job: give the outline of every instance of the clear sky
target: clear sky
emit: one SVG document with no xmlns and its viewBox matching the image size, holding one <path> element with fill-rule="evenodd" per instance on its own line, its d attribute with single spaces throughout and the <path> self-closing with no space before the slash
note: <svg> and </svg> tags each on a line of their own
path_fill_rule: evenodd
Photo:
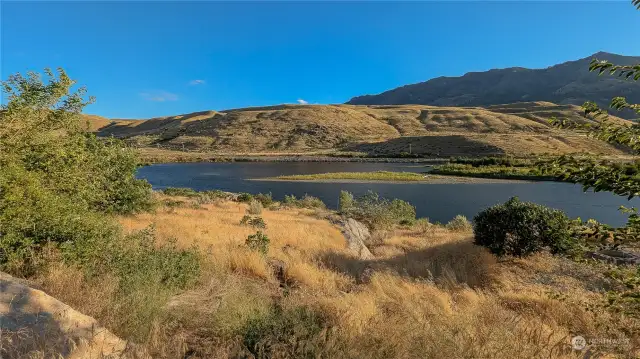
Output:
<svg viewBox="0 0 640 359">
<path fill-rule="evenodd" d="M 357 95 L 377 93 L 402 85 L 424 81 L 439 76 L 459 76 L 467 72 L 514 66 L 539 68 L 588 56 L 600 50 L 627 55 L 640 55 L 640 43 L 636 38 L 640 31 L 640 11 L 635 10 L 629 1 L 607 2 L 304 2 L 92 2 L 8 2 L 1 2 L 1 79 L 12 73 L 61 66 L 98 100 L 84 112 L 115 118 L 143 118 L 192 112 L 305 101 L 309 103 L 342 103 Z"/>
</svg>

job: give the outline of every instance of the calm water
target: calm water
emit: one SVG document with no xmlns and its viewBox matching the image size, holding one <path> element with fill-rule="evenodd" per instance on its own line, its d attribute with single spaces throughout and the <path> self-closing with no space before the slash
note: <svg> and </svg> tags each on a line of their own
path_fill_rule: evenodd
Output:
<svg viewBox="0 0 640 359">
<path fill-rule="evenodd" d="M 336 208 L 340 190 L 346 190 L 358 195 L 363 194 L 370 190 L 374 191 L 387 198 L 400 198 L 413 204 L 416 208 L 419 217 L 427 217 L 434 221 L 446 222 L 459 213 L 470 218 L 484 208 L 505 201 L 512 196 L 563 210 L 571 217 L 591 218 L 613 225 L 623 225 L 627 217 L 617 211 L 620 205 L 631 206 L 640 206 L 640 200 L 636 199 L 628 201 L 624 198 L 607 193 L 583 193 L 580 186 L 557 182 L 471 184 L 467 183 L 443 184 L 405 183 L 398 184 L 382 183 L 326 183 L 251 181 L 247 179 L 270 177 L 282 175 L 350 171 L 361 172 L 384 170 L 389 171 L 404 171 L 423 172 L 427 169 L 423 165 L 396 163 L 303 163 L 287 162 L 285 163 L 194 163 L 160 164 L 144 167 L 139 170 L 138 176 L 148 180 L 156 190 L 168 187 L 188 187 L 198 190 L 218 189 L 233 192 L 265 193 L 271 192 L 275 199 L 281 200 L 286 194 L 293 194 L 299 197 L 307 194 L 319 197 L 331 208 Z"/>
</svg>

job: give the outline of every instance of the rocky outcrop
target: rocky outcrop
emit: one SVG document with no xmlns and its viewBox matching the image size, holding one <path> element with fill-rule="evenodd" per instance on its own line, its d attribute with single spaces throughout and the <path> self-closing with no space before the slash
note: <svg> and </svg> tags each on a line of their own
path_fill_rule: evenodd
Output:
<svg viewBox="0 0 640 359">
<path fill-rule="evenodd" d="M 588 252 L 587 255 L 588 257 L 600 260 L 618 265 L 640 265 L 640 255 L 625 251 L 621 250 L 602 250 L 595 252 Z"/>
<path fill-rule="evenodd" d="M 349 249 L 360 259 L 366 260 L 375 258 L 374 257 L 365 244 L 371 236 L 367 226 L 351 218 L 348 218 L 342 222 L 342 232 L 345 237 Z"/>
<path fill-rule="evenodd" d="M 96 320 L 77 311 L 40 290 L 33 288 L 26 282 L 0 272 L 0 358 L 17 358 L 30 357 L 34 355 L 38 357 L 60 357 L 76 359 L 83 358 L 119 358 L 127 347 L 127 343 L 99 325 Z"/>
<path fill-rule="evenodd" d="M 269 258 L 267 261 L 275 277 L 279 282 L 281 287 L 285 287 L 289 284 L 287 280 L 287 263 L 279 259 L 273 258 Z"/>
</svg>

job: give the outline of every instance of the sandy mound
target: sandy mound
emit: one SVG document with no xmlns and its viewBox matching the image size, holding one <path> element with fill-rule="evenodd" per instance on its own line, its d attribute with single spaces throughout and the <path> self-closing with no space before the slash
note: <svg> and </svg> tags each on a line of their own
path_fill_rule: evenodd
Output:
<svg viewBox="0 0 640 359">
<path fill-rule="evenodd" d="M 126 347 L 126 343 L 98 324 L 95 319 L 82 314 L 65 304 L 39 290 L 32 288 L 25 282 L 0 272 L 0 358 L 46 357 L 83 358 L 119 357 Z"/>
</svg>

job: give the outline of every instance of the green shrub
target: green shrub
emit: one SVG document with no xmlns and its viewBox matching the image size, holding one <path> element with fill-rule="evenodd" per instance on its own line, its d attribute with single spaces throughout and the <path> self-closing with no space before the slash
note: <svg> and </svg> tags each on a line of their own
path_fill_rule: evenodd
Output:
<svg viewBox="0 0 640 359">
<path fill-rule="evenodd" d="M 121 238 L 110 243 L 98 243 L 94 241 L 87 241 L 80 246 L 62 245 L 63 252 L 68 259 L 80 261 L 90 258 L 92 262 L 84 263 L 84 267 L 100 273 L 107 271 L 113 271 L 118 277 L 121 290 L 132 290 L 142 283 L 149 284 L 167 289 L 183 289 L 194 283 L 200 272 L 200 260 L 196 249 L 181 250 L 176 247 L 175 240 L 165 244 L 157 244 L 154 227 L 150 226 L 133 234 Z M 90 251 L 101 251 L 101 253 L 90 253 Z"/>
<path fill-rule="evenodd" d="M 299 200 L 299 207 L 311 209 L 324 209 L 327 207 L 326 206 L 323 201 L 316 197 L 305 194 L 302 199 Z"/>
<path fill-rule="evenodd" d="M 248 215 L 244 215 L 241 220 L 240 223 L 240 225 L 244 225 L 248 224 L 249 220 L 253 219 L 252 218 L 252 217 Z"/>
<path fill-rule="evenodd" d="M 258 201 L 254 199 L 249 202 L 249 207 L 248 205 L 247 213 L 251 214 L 252 215 L 260 215 L 262 212 L 263 208 L 261 202 Z"/>
<path fill-rule="evenodd" d="M 446 228 L 453 231 L 461 231 L 459 232 L 469 231 L 473 229 L 473 227 L 471 223 L 465 216 L 461 215 L 458 215 L 455 217 L 450 221 L 446 224 Z"/>
<path fill-rule="evenodd" d="M 167 199 L 162 202 L 166 207 L 167 207 L 172 210 L 176 208 L 180 208 L 185 206 L 187 202 L 180 200 Z"/>
<path fill-rule="evenodd" d="M 409 203 L 405 201 L 398 199 L 393 199 L 389 205 L 388 209 L 393 216 L 398 219 L 398 224 L 405 225 L 413 225 L 416 216 L 415 207 Z"/>
<path fill-rule="evenodd" d="M 415 221 L 413 225 L 416 230 L 420 233 L 425 234 L 432 230 L 434 226 L 434 224 L 430 223 L 429 219 L 427 218 L 420 218 Z"/>
<path fill-rule="evenodd" d="M 380 198 L 376 193 L 369 191 L 368 193 L 360 197 L 353 199 L 353 204 L 349 207 L 342 207 L 340 213 L 365 223 L 372 229 L 387 229 L 397 224 L 410 225 L 415 222 L 415 207 L 403 200 L 397 199 L 390 201 L 384 198 Z M 348 198 L 351 193 L 345 192 L 344 197 Z"/>
<path fill-rule="evenodd" d="M 254 196 L 255 200 L 259 201 L 262 205 L 264 207 L 268 207 L 273 204 L 273 200 L 272 195 L 271 193 L 263 194 L 264 193 L 259 193 Z"/>
<path fill-rule="evenodd" d="M 163 190 L 164 195 L 173 196 L 194 197 L 198 197 L 199 193 L 196 191 L 190 188 L 181 188 L 169 187 Z"/>
<path fill-rule="evenodd" d="M 251 250 L 258 251 L 266 255 L 268 252 L 268 248 L 270 241 L 267 235 L 263 234 L 259 229 L 256 233 L 257 234 L 249 235 L 246 240 L 245 243 Z"/>
<path fill-rule="evenodd" d="M 202 196 L 203 196 L 211 198 L 229 198 L 229 193 L 219 190 L 208 190 L 206 191 L 202 191 L 198 193 Z"/>
<path fill-rule="evenodd" d="M 266 229 L 266 224 L 262 218 L 260 217 L 257 217 L 250 219 L 248 222 L 249 225 L 255 228 Z"/>
<path fill-rule="evenodd" d="M 222 199 L 228 199 L 229 195 L 223 191 L 217 190 L 212 190 L 208 191 L 197 192 L 196 203 L 200 205 L 205 204 L 210 204 Z"/>
<path fill-rule="evenodd" d="M 61 246 L 63 259 L 72 264 L 78 264 L 84 272 L 86 281 L 95 285 L 102 285 L 101 280 L 105 275 L 117 277 L 117 288 L 114 294 L 117 305 L 109 308 L 109 317 L 116 319 L 111 324 L 119 334 L 131 339 L 144 340 L 153 326 L 153 323 L 166 313 L 166 304 L 171 297 L 195 284 L 201 275 L 200 256 L 195 248 L 183 250 L 176 247 L 175 241 L 161 244 L 156 243 L 153 226 L 130 235 L 118 237 L 108 241 L 95 240 L 85 241 L 76 244 L 66 243 Z"/>
<path fill-rule="evenodd" d="M 55 192 L 42 185 L 41 177 L 17 167 L 5 168 L 5 170 L 0 176 L 0 265 L 3 270 L 23 276 L 28 276 L 34 272 L 38 254 L 42 248 L 48 244 L 57 245 L 64 243 L 80 243 L 88 241 L 109 241 L 120 233 L 116 223 L 110 217 L 87 209 L 86 204 Z"/>
<path fill-rule="evenodd" d="M 248 215 L 244 215 L 240 222 L 241 225 L 247 225 L 251 226 L 255 228 L 264 229 L 267 227 L 265 222 L 264 221 L 261 217 L 252 217 Z"/>
<path fill-rule="evenodd" d="M 250 202 L 254 199 L 253 195 L 252 195 L 248 193 L 240 193 L 237 198 L 236 200 L 239 202 L 249 203 Z"/>
<path fill-rule="evenodd" d="M 283 202 L 285 206 L 294 206 L 297 204 L 297 200 L 295 196 L 293 195 L 285 195 L 284 198 Z"/>
<path fill-rule="evenodd" d="M 290 207 L 304 208 L 311 209 L 325 209 L 326 207 L 323 201 L 316 197 L 305 194 L 301 199 L 297 199 L 294 195 L 286 195 L 283 202 L 285 206 Z"/>
<path fill-rule="evenodd" d="M 551 209 L 547 207 L 528 202 L 521 202 L 517 197 L 513 197 L 505 203 L 491 207 L 479 213 L 474 219 L 474 225 L 475 243 L 488 248 L 493 253 L 500 256 L 504 255 L 525 256 L 541 250 L 545 247 L 549 247 L 554 253 L 568 251 L 574 243 L 571 238 L 570 220 L 562 211 Z"/>
<path fill-rule="evenodd" d="M 338 208 L 339 212 L 343 212 L 347 211 L 353 207 L 354 205 L 354 197 L 351 193 L 347 191 L 341 190 L 340 192 L 339 199 L 339 203 Z"/>
<path fill-rule="evenodd" d="M 322 314 L 306 307 L 299 307 L 291 309 L 283 309 L 279 306 L 274 306 L 269 313 L 257 316 L 249 320 L 242 331 L 243 343 L 250 352 L 257 357 L 262 358 L 281 357 L 283 353 L 289 353 L 286 357 L 309 358 L 323 357 L 321 353 L 327 349 L 326 337 L 327 333 L 323 333 L 327 327 L 327 321 Z"/>
</svg>

